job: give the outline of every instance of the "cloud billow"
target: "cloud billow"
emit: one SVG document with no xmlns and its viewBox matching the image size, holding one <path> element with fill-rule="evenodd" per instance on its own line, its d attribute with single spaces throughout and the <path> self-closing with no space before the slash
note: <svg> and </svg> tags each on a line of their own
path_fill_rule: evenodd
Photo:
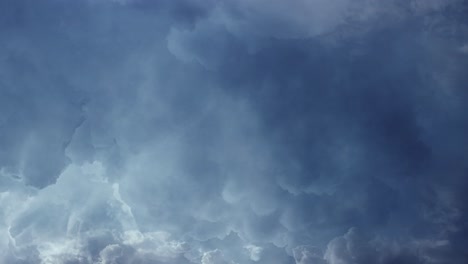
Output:
<svg viewBox="0 0 468 264">
<path fill-rule="evenodd" d="M 466 77 L 467 22 L 463 15 L 468 8 L 463 1 L 326 1 L 199 1 L 95 0 L 71 1 L 49 0 L 40 2 L 5 0 L 0 5 L 0 263 L 197 263 L 204 264 L 239 263 L 357 264 L 378 263 L 466 263 L 466 187 L 468 132 Z"/>
</svg>

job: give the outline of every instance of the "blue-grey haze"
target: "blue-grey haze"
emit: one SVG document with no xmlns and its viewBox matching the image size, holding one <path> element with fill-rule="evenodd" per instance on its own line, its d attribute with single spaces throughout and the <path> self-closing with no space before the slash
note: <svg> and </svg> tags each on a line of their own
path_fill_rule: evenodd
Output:
<svg viewBox="0 0 468 264">
<path fill-rule="evenodd" d="M 202 264 L 468 264 L 468 2 L 461 0 L 65 0 L 0 0 L 0 263 L 10 264 L 123 264 L 127 263 Z"/>
</svg>

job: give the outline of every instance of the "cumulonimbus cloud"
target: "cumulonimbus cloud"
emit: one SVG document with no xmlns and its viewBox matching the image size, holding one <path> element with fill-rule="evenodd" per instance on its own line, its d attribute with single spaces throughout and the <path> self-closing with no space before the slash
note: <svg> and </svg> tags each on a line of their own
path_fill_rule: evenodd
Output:
<svg viewBox="0 0 468 264">
<path fill-rule="evenodd" d="M 461 1 L 303 1 L 152 1 L 140 0 L 118 1 L 5 1 L 0 2 L 0 260 L 4 263 L 308 263 L 466 263 L 466 159 L 468 120 L 466 113 L 466 56 L 462 53 L 466 42 L 466 4 Z"/>
</svg>

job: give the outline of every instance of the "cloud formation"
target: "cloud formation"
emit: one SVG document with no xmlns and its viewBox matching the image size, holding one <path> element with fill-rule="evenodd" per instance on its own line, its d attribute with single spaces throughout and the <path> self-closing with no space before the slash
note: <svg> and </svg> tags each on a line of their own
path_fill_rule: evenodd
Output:
<svg viewBox="0 0 468 264">
<path fill-rule="evenodd" d="M 221 264 L 230 263 L 362 264 L 373 263 L 465 263 L 468 228 L 466 210 L 468 127 L 466 78 L 467 4 L 460 0 L 403 1 L 344 0 L 322 1 L 209 0 L 155 1 L 140 0 L 22 1 L 0 1 L 0 263 L 179 263 Z"/>
</svg>

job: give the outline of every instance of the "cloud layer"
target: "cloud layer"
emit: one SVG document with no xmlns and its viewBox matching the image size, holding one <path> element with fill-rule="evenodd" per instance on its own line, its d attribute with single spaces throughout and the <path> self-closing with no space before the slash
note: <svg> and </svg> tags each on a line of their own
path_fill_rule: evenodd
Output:
<svg viewBox="0 0 468 264">
<path fill-rule="evenodd" d="M 22 1 L 5 0 L 0 3 L 0 263 L 189 263 L 212 264 L 237 263 L 356 264 L 379 263 L 465 263 L 468 232 L 466 204 L 468 140 L 467 77 L 468 5 L 460 0 L 403 1 L 343 0 L 323 1 L 209 0 L 154 1 L 142 0 Z"/>
</svg>

